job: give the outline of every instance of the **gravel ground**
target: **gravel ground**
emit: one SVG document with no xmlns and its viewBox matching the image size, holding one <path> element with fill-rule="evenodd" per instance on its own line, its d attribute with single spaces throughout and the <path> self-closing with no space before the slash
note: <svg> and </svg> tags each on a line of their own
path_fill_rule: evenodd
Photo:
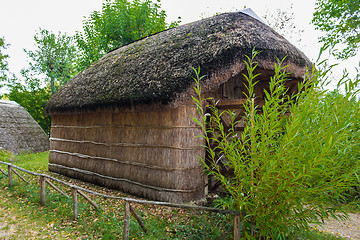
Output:
<svg viewBox="0 0 360 240">
<path fill-rule="evenodd" d="M 327 221 L 321 226 L 314 226 L 317 230 L 326 232 L 343 237 L 349 239 L 356 240 L 360 240 L 360 214 L 349 213 L 349 220 L 343 221 L 333 220 Z"/>
</svg>

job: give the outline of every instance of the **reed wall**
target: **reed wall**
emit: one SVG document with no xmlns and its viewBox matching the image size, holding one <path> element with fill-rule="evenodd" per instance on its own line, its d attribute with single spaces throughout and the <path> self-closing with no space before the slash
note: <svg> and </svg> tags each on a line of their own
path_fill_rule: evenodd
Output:
<svg viewBox="0 0 360 240">
<path fill-rule="evenodd" d="M 205 156 L 205 150 L 200 146 L 204 143 L 202 138 L 196 137 L 202 134 L 201 128 L 195 124 L 191 117 L 197 114 L 195 106 L 183 106 L 172 110 L 160 111 L 97 112 L 57 115 L 52 115 L 52 124 L 50 148 L 49 170 L 72 177 L 119 190 L 150 199 L 173 202 L 184 202 L 201 198 L 204 194 L 204 178 L 198 156 Z"/>
</svg>

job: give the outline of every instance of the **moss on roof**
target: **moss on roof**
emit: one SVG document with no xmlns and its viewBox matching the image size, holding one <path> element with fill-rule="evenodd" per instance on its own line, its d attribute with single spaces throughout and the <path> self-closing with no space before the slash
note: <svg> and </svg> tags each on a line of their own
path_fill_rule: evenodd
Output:
<svg viewBox="0 0 360 240">
<path fill-rule="evenodd" d="M 90 109 L 110 105 L 121 106 L 133 104 L 154 103 L 161 103 L 166 104 L 176 99 L 179 94 L 191 89 L 194 74 L 192 67 L 201 67 L 201 73 L 207 75 L 206 80 L 211 85 L 216 86 L 229 78 L 224 76 L 233 76 L 239 73 L 243 68 L 244 55 L 250 56 L 253 48 L 261 52 L 258 56 L 259 68 L 272 69 L 277 57 L 281 59 L 287 55 L 287 63 L 291 64 L 291 69 L 297 77 L 301 77 L 306 66 L 310 67 L 311 63 L 305 55 L 265 24 L 241 12 L 222 14 L 167 30 L 145 38 L 110 52 L 72 79 L 51 98 L 47 105 L 46 112 L 50 114 L 56 112 Z M 211 81 L 218 81 L 215 85 Z"/>
</svg>

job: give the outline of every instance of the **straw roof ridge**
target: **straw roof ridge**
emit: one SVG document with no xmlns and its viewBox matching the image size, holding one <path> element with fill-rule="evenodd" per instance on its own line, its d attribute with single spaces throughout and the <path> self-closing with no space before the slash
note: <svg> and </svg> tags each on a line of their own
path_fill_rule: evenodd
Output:
<svg viewBox="0 0 360 240">
<path fill-rule="evenodd" d="M 222 14 L 166 30 L 121 47 L 110 52 L 72 79 L 50 99 L 45 110 L 47 114 L 85 109 L 94 109 L 106 106 L 126 106 L 153 103 L 168 104 L 185 95 L 192 90 L 194 72 L 192 68 L 201 67 L 201 75 L 208 76 L 203 80 L 205 85 L 214 87 L 226 81 L 232 76 L 239 74 L 244 68 L 245 55 L 250 56 L 254 48 L 261 52 L 256 59 L 260 68 L 273 69 L 277 59 L 282 59 L 286 56 L 286 64 L 292 63 L 290 69 L 295 77 L 302 77 L 306 67 L 311 67 L 311 63 L 305 55 L 267 25 L 241 12 L 234 12 Z"/>
</svg>

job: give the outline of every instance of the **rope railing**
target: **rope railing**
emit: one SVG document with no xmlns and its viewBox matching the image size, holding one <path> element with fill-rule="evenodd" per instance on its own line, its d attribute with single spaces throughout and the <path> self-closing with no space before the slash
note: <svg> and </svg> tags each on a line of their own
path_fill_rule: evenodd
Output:
<svg viewBox="0 0 360 240">
<path fill-rule="evenodd" d="M 202 211 L 234 215 L 234 239 L 240 239 L 240 214 L 238 211 L 234 211 L 198 206 L 183 204 L 178 204 L 166 202 L 143 200 L 124 197 L 121 197 L 100 193 L 69 183 L 49 175 L 45 174 L 36 173 L 7 162 L 0 161 L 0 164 L 7 165 L 8 167 L 8 174 L 0 168 L 0 172 L 8 178 L 8 183 L 11 188 L 13 185 L 13 173 L 19 177 L 23 181 L 28 184 L 30 183 L 22 176 L 15 169 L 29 174 L 35 176 L 39 177 L 40 189 L 40 204 L 45 206 L 46 198 L 46 186 L 48 185 L 65 197 L 70 198 L 67 194 L 53 184 L 50 180 L 54 181 L 71 188 L 71 192 L 73 205 L 73 218 L 78 220 L 78 194 L 91 204 L 96 209 L 100 208 L 98 204 L 85 194 L 86 193 L 101 197 L 120 200 L 124 201 L 124 207 L 125 215 L 123 233 L 123 240 L 129 240 L 130 214 L 134 217 L 136 221 L 145 233 L 147 232 L 146 228 L 142 220 L 131 206 L 130 203 L 164 206 L 168 207 Z"/>
</svg>

